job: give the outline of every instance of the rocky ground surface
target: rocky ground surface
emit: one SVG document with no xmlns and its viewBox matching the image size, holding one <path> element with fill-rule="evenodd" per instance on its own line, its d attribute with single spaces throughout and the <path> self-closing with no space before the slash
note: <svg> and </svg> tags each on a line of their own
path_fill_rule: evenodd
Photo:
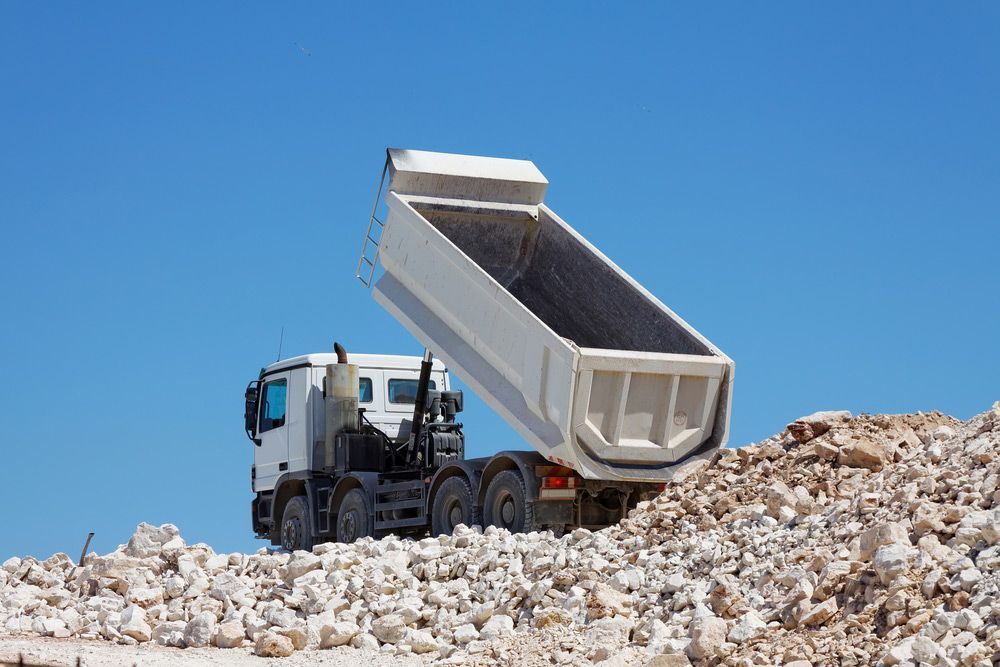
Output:
<svg viewBox="0 0 1000 667">
<path fill-rule="evenodd" d="M 181 664 L 214 667 L 275 667 L 276 663 L 284 667 L 383 667 L 389 663 L 394 667 L 422 667 L 422 662 L 416 655 L 387 657 L 382 652 L 343 647 L 320 651 L 297 651 L 292 656 L 280 659 L 264 658 L 253 655 L 252 648 L 223 650 L 213 647 L 182 649 L 162 646 L 152 641 L 130 646 L 115 643 L 74 638 L 40 638 L 36 636 L 0 636 L 0 667 L 8 664 L 19 667 L 21 659 L 25 667 L 75 667 L 79 658 L 80 664 L 90 667 L 176 667 Z"/>
<path fill-rule="evenodd" d="M 550 532 L 519 535 L 460 527 L 457 534 L 414 541 L 395 538 L 318 546 L 310 553 L 217 554 L 205 544 L 186 545 L 175 527 L 140 525 L 128 544 L 105 556 L 90 556 L 80 568 L 65 554 L 9 559 L 0 566 L 0 624 L 7 634 L 0 647 L 40 634 L 77 645 L 119 646 L 125 665 L 141 654 L 151 665 L 163 655 L 215 656 L 201 661 L 228 664 L 225 656 L 293 656 L 292 660 L 338 662 L 323 656 L 354 656 L 361 665 L 370 659 L 461 664 L 600 664 L 606 667 L 704 665 L 990 665 L 1000 661 L 1000 404 L 965 423 L 940 414 L 853 416 L 840 412 L 817 413 L 796 421 L 781 433 L 759 444 L 720 452 L 714 461 L 687 465 L 657 500 L 640 505 L 623 523 L 596 533 L 581 528 L 556 539 Z"/>
</svg>

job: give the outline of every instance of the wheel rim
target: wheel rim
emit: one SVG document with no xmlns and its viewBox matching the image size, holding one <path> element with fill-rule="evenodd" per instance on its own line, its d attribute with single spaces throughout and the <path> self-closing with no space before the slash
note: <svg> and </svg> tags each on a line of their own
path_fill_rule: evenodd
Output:
<svg viewBox="0 0 1000 667">
<path fill-rule="evenodd" d="M 515 510 L 514 505 L 511 499 L 508 496 L 504 501 L 501 511 L 501 516 L 505 524 L 509 525 L 513 522 L 515 515 Z"/>
<path fill-rule="evenodd" d="M 289 551 L 293 551 L 298 545 L 299 541 L 298 536 L 299 532 L 298 527 L 298 521 L 291 519 L 284 522 L 282 533 L 282 546 Z"/>
<path fill-rule="evenodd" d="M 341 522 L 343 541 L 348 542 L 353 542 L 357 537 L 357 529 L 358 521 L 355 512 L 352 511 L 347 513 L 342 517 Z"/>
<path fill-rule="evenodd" d="M 517 518 L 517 511 L 513 497 L 508 491 L 502 491 L 496 498 L 493 504 L 494 512 L 494 521 L 498 527 L 504 528 L 509 530 L 513 528 Z"/>
<path fill-rule="evenodd" d="M 450 526 L 448 526 L 449 530 L 453 530 L 458 525 L 463 522 L 463 514 L 462 509 L 458 502 L 453 501 L 448 514 Z"/>
</svg>

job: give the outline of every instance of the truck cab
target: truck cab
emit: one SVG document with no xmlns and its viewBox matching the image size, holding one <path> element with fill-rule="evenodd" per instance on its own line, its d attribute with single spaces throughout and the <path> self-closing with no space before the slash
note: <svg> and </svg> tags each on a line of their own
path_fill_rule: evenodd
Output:
<svg viewBox="0 0 1000 667">
<path fill-rule="evenodd" d="M 262 369 L 258 378 L 248 386 L 246 397 L 245 426 L 254 444 L 254 460 L 251 470 L 252 488 L 256 496 L 254 502 L 254 524 L 256 532 L 277 544 L 280 540 L 274 529 L 292 495 L 287 489 L 303 490 L 305 481 L 319 474 L 317 447 L 321 448 L 326 436 L 324 397 L 324 382 L 327 366 L 339 362 L 335 353 L 314 353 L 281 360 Z M 422 357 L 372 354 L 350 354 L 350 361 L 358 366 L 358 404 L 366 421 L 396 443 L 406 440 L 413 415 Z M 451 385 L 447 370 L 442 362 L 434 360 L 427 388 L 432 391 L 450 391 Z"/>
</svg>

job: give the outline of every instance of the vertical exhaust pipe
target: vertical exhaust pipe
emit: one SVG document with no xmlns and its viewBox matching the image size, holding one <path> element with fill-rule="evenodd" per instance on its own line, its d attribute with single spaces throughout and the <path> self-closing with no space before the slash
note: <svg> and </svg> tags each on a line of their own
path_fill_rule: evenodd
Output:
<svg viewBox="0 0 1000 667">
<path fill-rule="evenodd" d="M 333 343 L 338 363 L 326 365 L 324 390 L 325 423 L 324 446 L 324 467 L 335 468 L 335 439 L 337 434 L 343 432 L 359 432 L 358 396 L 359 386 L 358 366 L 348 363 L 348 356 L 344 347 L 338 343 Z"/>
<path fill-rule="evenodd" d="M 348 364 L 348 359 L 346 349 L 338 342 L 334 342 L 334 351 L 337 357 L 338 364 Z"/>
</svg>

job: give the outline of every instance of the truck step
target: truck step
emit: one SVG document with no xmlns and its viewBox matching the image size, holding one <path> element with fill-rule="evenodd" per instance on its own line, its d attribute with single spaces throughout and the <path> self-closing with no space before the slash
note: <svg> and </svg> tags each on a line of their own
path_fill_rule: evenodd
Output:
<svg viewBox="0 0 1000 667">
<path fill-rule="evenodd" d="M 402 527 L 419 526 L 427 525 L 427 519 L 423 516 L 416 517 L 383 521 L 376 520 L 375 525 L 375 530 L 388 530 Z"/>
<path fill-rule="evenodd" d="M 378 485 L 375 490 L 376 495 L 382 495 L 387 493 L 417 489 L 423 491 L 424 485 L 423 480 L 407 480 L 409 481 L 394 482 Z"/>
<path fill-rule="evenodd" d="M 375 511 L 409 509 L 423 509 L 425 502 L 422 498 L 417 498 L 415 499 L 410 499 L 377 503 L 376 502 Z"/>
</svg>

